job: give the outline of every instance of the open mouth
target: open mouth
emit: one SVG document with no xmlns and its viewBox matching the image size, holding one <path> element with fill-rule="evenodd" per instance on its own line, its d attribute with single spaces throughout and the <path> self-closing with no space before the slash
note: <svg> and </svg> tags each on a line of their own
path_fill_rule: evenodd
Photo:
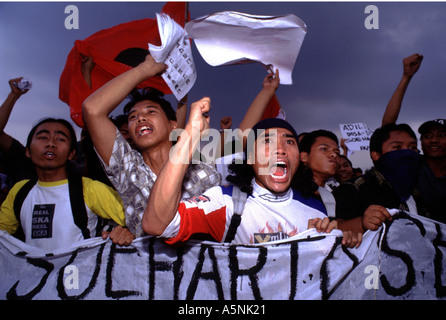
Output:
<svg viewBox="0 0 446 320">
<path fill-rule="evenodd" d="M 270 176 L 275 179 L 282 179 L 286 177 L 287 173 L 287 163 L 283 161 L 277 161 L 279 162 L 275 162 L 270 168 Z"/>
<path fill-rule="evenodd" d="M 49 152 L 45 152 L 43 155 L 44 158 L 48 160 L 52 160 L 56 157 L 55 153 L 48 151 Z"/>
<path fill-rule="evenodd" d="M 138 136 L 143 136 L 151 133 L 152 131 L 153 133 L 153 128 L 150 126 L 143 126 L 139 128 L 138 132 Z"/>
</svg>

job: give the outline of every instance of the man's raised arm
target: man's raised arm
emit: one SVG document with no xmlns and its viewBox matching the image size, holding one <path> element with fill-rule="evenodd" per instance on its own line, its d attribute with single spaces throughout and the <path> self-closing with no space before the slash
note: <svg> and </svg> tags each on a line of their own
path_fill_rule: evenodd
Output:
<svg viewBox="0 0 446 320">
<path fill-rule="evenodd" d="M 205 114 L 210 110 L 210 99 L 206 97 L 191 104 L 189 119 L 178 141 L 172 149 L 170 153 L 169 158 L 156 180 L 150 193 L 148 203 L 143 216 L 142 223 L 143 230 L 148 234 L 153 235 L 161 235 L 172 220 L 176 214 L 181 197 L 181 191 L 183 179 L 190 162 L 203 133 L 209 128 L 209 119 Z"/>
<path fill-rule="evenodd" d="M 156 63 L 151 55 L 147 55 L 145 61 L 135 67 L 111 80 L 87 98 L 83 104 L 83 119 L 95 147 L 103 161 L 108 165 L 112 152 L 116 131 L 116 127 L 109 118 L 109 114 L 124 100 L 137 85 L 149 78 L 165 71 L 166 67 L 163 63 Z"/>
<path fill-rule="evenodd" d="M 8 81 L 11 91 L 3 103 L 0 107 L 0 150 L 6 152 L 10 149 L 13 138 L 4 132 L 4 129 L 6 126 L 13 108 L 18 99 L 24 94 L 30 90 L 28 89 L 23 91 L 19 89 L 16 85 L 22 78 L 15 78 Z"/>
<path fill-rule="evenodd" d="M 268 105 L 270 101 L 273 97 L 280 83 L 279 70 L 277 69 L 275 74 L 271 73 L 266 76 L 263 81 L 263 86 L 261 90 L 252 102 L 245 114 L 243 119 L 238 128 L 243 132 L 252 128 L 255 124 L 261 120 L 264 112 Z M 243 137 L 243 146 L 246 142 L 246 137 Z"/>
<path fill-rule="evenodd" d="M 405 93 L 412 78 L 418 70 L 420 66 L 424 56 L 418 54 L 414 54 L 410 56 L 403 59 L 403 74 L 401 79 L 397 87 L 389 101 L 382 119 L 382 126 L 389 123 L 396 123 L 402 104 Z"/>
</svg>

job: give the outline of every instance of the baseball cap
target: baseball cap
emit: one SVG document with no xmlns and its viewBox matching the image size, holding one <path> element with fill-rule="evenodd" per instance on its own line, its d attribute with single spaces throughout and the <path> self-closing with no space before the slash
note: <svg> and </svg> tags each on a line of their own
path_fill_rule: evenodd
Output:
<svg viewBox="0 0 446 320">
<path fill-rule="evenodd" d="M 297 140 L 297 134 L 295 130 L 291 124 L 290 124 L 285 120 L 278 118 L 268 118 L 260 121 L 257 124 L 253 126 L 252 131 L 255 136 L 255 139 L 259 138 L 258 137 L 258 131 L 265 130 L 272 128 L 283 128 L 289 130 L 294 136 Z"/>
<path fill-rule="evenodd" d="M 259 134 L 264 131 L 271 128 L 281 128 L 289 130 L 295 138 L 298 141 L 298 136 L 295 130 L 292 125 L 285 120 L 278 118 L 267 118 L 260 121 L 255 125 L 251 129 L 249 136 L 253 137 L 254 139 L 248 141 L 253 141 L 257 140 Z M 255 146 L 246 144 L 244 150 L 246 155 L 250 153 Z"/>
<path fill-rule="evenodd" d="M 425 134 L 431 127 L 436 126 L 443 127 L 441 128 L 446 130 L 446 119 L 434 119 L 436 120 L 431 120 L 424 123 L 419 127 L 418 132 L 421 134 Z"/>
</svg>

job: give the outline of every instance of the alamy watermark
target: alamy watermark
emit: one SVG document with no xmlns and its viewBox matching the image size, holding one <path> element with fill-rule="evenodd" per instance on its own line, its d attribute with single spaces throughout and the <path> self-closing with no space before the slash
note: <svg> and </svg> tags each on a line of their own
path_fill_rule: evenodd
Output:
<svg viewBox="0 0 446 320">
<path fill-rule="evenodd" d="M 66 276 L 63 283 L 64 283 L 64 287 L 68 290 L 77 289 L 79 289 L 79 270 L 77 266 L 73 265 L 67 265 L 64 270 L 64 275 Z"/>
<path fill-rule="evenodd" d="M 64 21 L 64 25 L 67 30 L 79 29 L 79 10 L 77 6 L 72 4 L 66 6 L 64 12 L 67 15 Z M 367 5 L 364 10 L 364 13 L 369 15 L 364 19 L 364 27 L 369 30 L 374 29 L 379 29 L 379 8 L 375 5 Z"/>
<path fill-rule="evenodd" d="M 379 29 L 379 10 L 377 6 L 373 5 L 369 5 L 365 7 L 364 13 L 369 15 L 365 18 L 364 23 L 365 28 L 369 30 L 374 29 Z"/>
<path fill-rule="evenodd" d="M 278 133 L 276 128 L 268 129 L 268 138 L 264 139 L 264 129 L 257 130 L 257 136 L 251 128 L 243 131 L 239 129 L 224 129 L 224 140 L 230 142 L 225 144 L 221 151 L 221 131 L 212 128 L 207 130 L 202 137 L 197 126 L 193 125 L 191 141 L 195 141 L 191 145 L 196 145 L 196 149 L 199 153 L 195 152 L 191 160 L 189 158 L 189 154 L 181 153 L 173 146 L 169 155 L 169 160 L 175 164 L 196 164 L 200 162 L 211 164 L 219 163 L 228 165 L 233 163 L 238 164 L 245 163 L 251 165 L 256 163 L 259 167 L 259 175 L 270 175 L 270 168 L 277 160 L 276 152 L 279 150 Z M 174 141 L 182 135 L 187 139 L 188 132 L 184 129 L 175 129 L 169 137 L 170 141 Z M 244 150 L 245 152 L 244 157 L 224 157 L 233 154 L 241 154 Z M 241 147 L 245 138 L 245 150 Z M 295 138 L 297 147 L 297 136 Z"/>
<path fill-rule="evenodd" d="M 79 29 L 79 10 L 77 6 L 75 5 L 67 5 L 65 8 L 64 13 L 69 15 L 65 18 L 64 23 L 64 25 L 67 30 L 74 29 Z"/>
<path fill-rule="evenodd" d="M 364 279 L 364 285 L 366 289 L 379 289 L 379 269 L 377 266 L 373 265 L 367 265 L 364 270 L 365 275 L 366 274 L 370 274 Z"/>
</svg>

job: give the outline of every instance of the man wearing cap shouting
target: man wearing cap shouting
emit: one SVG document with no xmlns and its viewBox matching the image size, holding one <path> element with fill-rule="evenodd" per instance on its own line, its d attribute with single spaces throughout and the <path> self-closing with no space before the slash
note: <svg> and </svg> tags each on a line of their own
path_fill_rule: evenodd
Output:
<svg viewBox="0 0 446 320">
<path fill-rule="evenodd" d="M 251 147 L 243 165 L 233 165 L 240 166 L 232 178 L 233 187 L 227 188 L 218 186 L 207 190 L 203 195 L 180 201 L 179 197 L 182 177 L 200 136 L 209 126 L 203 114 L 209 110 L 210 98 L 204 98 L 191 106 L 190 118 L 178 142 L 171 153 L 171 157 L 164 167 L 153 187 L 143 218 L 143 227 L 146 233 L 159 236 L 171 244 L 184 242 L 198 234 L 205 234 L 220 242 L 231 242 L 235 244 L 259 243 L 287 238 L 313 227 L 322 232 L 329 232 L 337 226 L 336 221 L 330 222 L 324 213 L 320 202 L 314 199 L 305 199 L 295 190 L 291 188 L 299 163 L 299 151 L 296 132 L 288 122 L 278 119 L 266 119 L 256 124 L 252 129 L 255 143 L 248 139 Z M 233 188 L 238 188 L 248 195 L 242 211 L 241 221 L 232 239 L 228 240 L 228 233 L 234 233 L 231 224 L 238 207 L 235 203 Z M 350 232 L 345 232 L 343 242 L 347 246 L 356 245 Z M 256 148 L 251 148 L 254 143 Z"/>
</svg>

